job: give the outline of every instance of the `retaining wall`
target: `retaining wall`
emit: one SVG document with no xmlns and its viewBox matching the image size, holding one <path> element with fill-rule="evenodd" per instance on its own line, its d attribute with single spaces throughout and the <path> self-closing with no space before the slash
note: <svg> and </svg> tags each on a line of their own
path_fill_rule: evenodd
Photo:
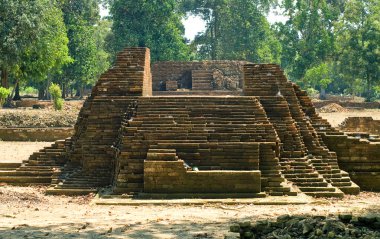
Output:
<svg viewBox="0 0 380 239">
<path fill-rule="evenodd" d="M 74 132 L 74 128 L 0 128 L 0 139 L 4 141 L 31 141 L 52 142 L 58 140 L 65 139 L 72 136 Z"/>
</svg>

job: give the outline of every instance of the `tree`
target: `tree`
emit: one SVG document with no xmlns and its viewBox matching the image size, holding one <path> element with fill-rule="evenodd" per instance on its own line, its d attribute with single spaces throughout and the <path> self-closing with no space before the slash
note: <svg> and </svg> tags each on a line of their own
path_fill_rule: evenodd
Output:
<svg viewBox="0 0 380 239">
<path fill-rule="evenodd" d="M 85 86 L 93 84 L 104 67 L 104 66 L 98 62 L 106 59 L 98 57 L 102 49 L 97 50 L 96 30 L 100 21 L 98 0 L 84 0 L 80 1 L 64 0 L 61 5 L 64 15 L 64 21 L 68 30 L 69 44 L 68 43 L 70 56 L 73 58 L 73 62 L 65 67 L 63 70 L 63 75 L 59 77 L 63 90 L 63 96 L 65 95 L 67 86 L 77 88 L 77 96 L 83 96 L 83 90 Z"/>
<path fill-rule="evenodd" d="M 320 87 L 320 99 L 324 100 L 325 98 L 326 100 L 326 89 L 332 81 L 331 76 L 330 78 L 331 73 L 329 65 L 327 63 L 323 63 L 321 64 L 313 67 L 307 70 L 305 74 L 304 79 L 305 85 L 306 85 L 315 89 Z"/>
<path fill-rule="evenodd" d="M 338 19 L 344 8 L 344 1 L 338 0 L 320 0 L 316 1 L 302 0 L 286 0 L 282 2 L 283 14 L 288 17 L 287 23 L 280 23 L 276 24 L 275 28 L 282 45 L 283 53 L 281 58 L 282 66 L 285 69 L 291 80 L 296 81 L 302 78 L 308 69 L 314 66 L 333 59 L 335 55 L 334 50 L 334 44 L 335 40 L 334 31 L 334 24 Z"/>
<path fill-rule="evenodd" d="M 206 32 L 197 36 L 194 42 L 197 46 L 198 52 L 201 59 L 238 59 L 259 62 L 279 62 L 281 47 L 273 33 L 267 20 L 263 14 L 268 11 L 271 1 L 237 0 L 184 0 L 182 3 L 182 9 L 193 14 L 201 16 L 207 24 Z"/>
<path fill-rule="evenodd" d="M 344 13 L 340 20 L 336 25 L 337 44 L 336 44 L 338 55 L 338 69 L 343 79 L 349 84 L 352 94 L 355 90 L 354 87 L 360 80 L 362 85 L 365 85 L 365 96 L 368 101 L 374 96 L 375 86 L 380 82 L 380 48 L 379 44 L 380 40 L 380 2 L 375 0 L 366 0 L 362 1 L 354 0 L 350 0 L 346 2 L 346 8 Z"/>
<path fill-rule="evenodd" d="M 173 60 L 185 60 L 189 58 L 189 49 L 185 42 L 184 36 L 184 28 L 181 22 L 182 15 L 177 10 L 177 0 L 160 1 L 154 0 L 113 0 L 110 4 L 110 12 L 113 23 L 112 29 L 113 37 L 113 53 L 117 52 L 126 47 L 149 47 L 151 51 L 151 55 L 152 61 Z"/>
<path fill-rule="evenodd" d="M 18 1 L 9 0 L 0 2 L 0 15 L 1 19 L 0 24 L 0 35 L 1 41 L 0 50 L 2 57 L 0 60 L 0 64 L 2 71 L 2 85 L 8 86 L 7 77 L 9 72 L 16 80 L 16 95 L 15 99 L 19 99 L 19 83 L 32 80 L 41 81 L 46 79 L 47 75 L 58 71 L 62 66 L 70 61 L 70 57 L 68 55 L 66 29 L 63 23 L 63 19 L 61 10 L 57 8 L 55 1 L 44 0 Z"/>
<path fill-rule="evenodd" d="M 46 0 L 42 0 L 45 2 L 45 10 L 40 15 L 40 19 L 45 24 L 41 28 L 39 34 L 40 35 L 39 39 L 35 44 L 33 48 L 29 50 L 23 55 L 19 70 L 15 73 L 18 79 L 24 82 L 29 79 L 29 84 L 40 85 L 42 89 L 49 87 L 49 83 L 51 79 L 45 79 L 50 78 L 55 74 L 60 74 L 63 66 L 64 66 L 72 62 L 72 58 L 69 56 L 67 31 L 63 19 L 63 14 L 56 4 L 53 4 Z M 16 83 L 16 89 L 15 100 L 19 100 L 18 88 L 19 90 L 19 83 Z"/>
<path fill-rule="evenodd" d="M 22 58 L 25 53 L 34 46 L 35 43 L 38 39 L 40 28 L 43 26 L 39 15 L 44 9 L 43 2 L 38 0 L 0 0 L 0 51 L 1 59 L 0 57 L 1 81 L 1 85 L 7 88 L 9 87 L 8 74 L 18 68 Z"/>
</svg>

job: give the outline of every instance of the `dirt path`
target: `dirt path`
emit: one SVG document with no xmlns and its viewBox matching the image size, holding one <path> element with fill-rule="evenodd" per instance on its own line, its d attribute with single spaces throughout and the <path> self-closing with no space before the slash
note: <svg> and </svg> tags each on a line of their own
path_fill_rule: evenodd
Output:
<svg viewBox="0 0 380 239">
<path fill-rule="evenodd" d="M 46 188 L 35 188 L 1 187 L 0 192 L 0 238 L 137 238 L 223 238 L 228 232 L 229 225 L 237 221 L 247 220 L 272 219 L 284 214 L 292 214 L 335 215 L 342 212 L 352 212 L 356 214 L 362 214 L 372 212 L 380 212 L 380 193 L 363 193 L 359 196 L 346 196 L 344 200 L 322 199 L 313 204 L 300 206 L 287 205 L 283 206 L 228 205 L 182 206 L 99 206 L 90 204 L 92 197 L 45 196 L 43 193 Z"/>
<path fill-rule="evenodd" d="M 27 160 L 32 153 L 38 151 L 43 148 L 52 144 L 53 143 L 47 142 L 12 142 L 0 141 L 0 153 L 1 157 L 0 159 L 0 163 L 18 163 L 23 161 L 21 160 Z"/>
</svg>

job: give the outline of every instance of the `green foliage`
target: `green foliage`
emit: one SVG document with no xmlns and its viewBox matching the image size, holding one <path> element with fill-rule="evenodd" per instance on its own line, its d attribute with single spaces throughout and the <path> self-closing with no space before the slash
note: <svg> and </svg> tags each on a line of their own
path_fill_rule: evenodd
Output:
<svg viewBox="0 0 380 239">
<path fill-rule="evenodd" d="M 319 65 L 311 68 L 307 70 L 304 77 L 304 81 L 305 85 L 308 85 L 314 88 L 318 87 L 327 88 L 327 87 L 332 81 L 329 77 L 330 73 L 329 72 L 329 67 L 327 63 L 323 63 Z"/>
<path fill-rule="evenodd" d="M 339 54 L 337 56 L 338 69 L 342 76 L 342 80 L 346 81 L 352 92 L 358 92 L 354 87 L 359 84 L 365 86 L 364 93 L 367 100 L 371 100 L 374 93 L 373 87 L 379 84 L 380 80 L 380 20 L 380 2 L 373 0 L 350 0 L 346 2 L 345 11 L 340 20 L 336 25 L 336 30 L 337 42 L 336 47 Z"/>
<path fill-rule="evenodd" d="M 307 94 L 312 97 L 316 97 L 319 93 L 319 91 L 313 88 L 310 87 L 306 89 Z"/>
<path fill-rule="evenodd" d="M 332 82 L 332 80 L 330 76 L 331 74 L 330 68 L 328 64 L 327 63 L 323 63 L 321 64 L 313 67 L 307 70 L 303 79 L 304 85 L 309 86 L 315 89 L 317 86 L 320 90 L 320 99 L 325 99 L 326 97 L 326 89 Z"/>
<path fill-rule="evenodd" d="M 5 20 L 0 22 L 0 56 L 1 54 L 0 65 L 1 69 L 7 69 L 19 80 L 35 79 L 42 80 L 46 79 L 47 75 L 59 70 L 65 64 L 71 60 L 68 55 L 66 29 L 64 24 L 61 10 L 50 0 L 9 0 L 0 2 L 0 18 Z"/>
<path fill-rule="evenodd" d="M 31 78 L 35 81 L 39 82 L 45 80 L 50 75 L 61 72 L 62 67 L 72 62 L 72 58 L 69 56 L 67 30 L 63 20 L 63 14 L 61 10 L 47 0 L 39 0 L 44 2 L 45 8 L 43 12 L 40 15 L 41 20 L 44 24 L 39 33 L 40 35 L 38 40 L 35 44 L 33 48 L 28 51 L 24 56 L 20 65 L 20 70 L 16 74 L 22 79 L 26 79 Z"/>
<path fill-rule="evenodd" d="M 61 96 L 62 96 L 62 94 L 61 89 L 59 85 L 53 83 L 49 88 L 49 92 L 51 95 L 53 99 L 54 105 L 55 110 L 62 110 L 64 101 Z"/>
<path fill-rule="evenodd" d="M 38 94 L 38 90 L 36 88 L 29 86 L 27 88 L 26 86 L 23 90 L 22 88 L 22 93 L 28 95 L 36 95 Z"/>
<path fill-rule="evenodd" d="M 281 54 L 281 46 L 270 27 L 270 25 L 264 15 L 265 11 L 269 8 L 269 1 L 235 0 L 186 0 L 182 2 L 182 8 L 195 14 L 200 15 L 207 24 L 206 31 L 197 36 L 194 43 L 197 47 L 198 53 L 200 59 L 231 59 L 246 60 L 256 62 L 264 62 L 279 63 Z"/>
<path fill-rule="evenodd" d="M 282 67 L 286 70 L 291 79 L 295 81 L 303 78 L 307 70 L 314 66 L 331 59 L 334 55 L 334 45 L 335 39 L 333 31 L 334 25 L 342 11 L 344 2 L 323 0 L 318 1 L 298 0 L 294 1 L 286 0 L 281 2 L 284 10 L 284 15 L 290 19 L 285 23 L 280 23 L 276 24 L 275 28 L 282 45 L 283 51 L 281 58 Z"/>
<path fill-rule="evenodd" d="M 4 105 L 5 101 L 11 92 L 10 91 L 10 90 L 3 87 L 0 87 L 0 108 Z"/>
<path fill-rule="evenodd" d="M 375 95 L 375 99 L 380 99 L 380 86 L 377 86 L 373 87 L 373 89 L 375 94 L 373 95 Z"/>
<path fill-rule="evenodd" d="M 110 11 L 113 20 L 112 33 L 112 47 L 114 54 L 126 47 L 149 47 L 151 51 L 151 55 L 152 61 L 177 60 L 185 60 L 189 59 L 189 48 L 186 44 L 183 36 L 184 32 L 184 28 L 181 22 L 182 15 L 177 11 L 177 0 L 156 1 L 140 0 L 112 0 Z"/>
<path fill-rule="evenodd" d="M 17 68 L 17 64 L 20 63 L 22 57 L 26 51 L 32 48 L 39 36 L 40 29 L 43 25 L 43 23 L 39 17 L 39 15 L 44 9 L 42 1 L 36 0 L 9 0 L 5 1 L 1 1 L 0 6 L 0 29 L 0 65 L 2 69 L 9 69 Z"/>
<path fill-rule="evenodd" d="M 87 85 L 93 85 L 100 75 L 102 73 L 109 68 L 110 62 L 109 55 L 105 50 L 105 40 L 110 32 L 110 22 L 100 20 L 99 11 L 98 0 L 86 0 L 82 1 L 64 1 L 61 7 L 64 14 L 64 21 L 68 30 L 69 43 L 68 44 L 70 56 L 74 59 L 72 63 L 63 68 L 63 75 L 56 77 L 66 86 L 80 88 Z"/>
</svg>

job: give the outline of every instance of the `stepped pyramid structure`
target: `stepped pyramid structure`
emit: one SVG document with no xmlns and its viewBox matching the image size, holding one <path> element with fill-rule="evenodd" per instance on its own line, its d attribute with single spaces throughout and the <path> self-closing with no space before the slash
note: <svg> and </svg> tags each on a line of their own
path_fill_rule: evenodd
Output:
<svg viewBox="0 0 380 239">
<path fill-rule="evenodd" d="M 181 84 L 172 79 L 167 80 L 168 94 L 161 92 L 154 97 L 150 67 L 150 53 L 148 48 L 127 48 L 117 56 L 115 66 L 101 76 L 80 112 L 73 137 L 56 143 L 34 154 L 20 166 L 0 171 L 0 182 L 19 184 L 50 184 L 50 194 L 82 194 L 95 192 L 100 188 L 110 186 L 113 193 L 148 198 L 185 197 L 262 197 L 266 195 L 279 196 L 285 195 L 294 196 L 303 193 L 313 196 L 341 197 L 345 194 L 359 194 L 359 187 L 351 181 L 349 175 L 339 168 L 337 155 L 326 147 L 321 134 L 342 135 L 317 115 L 306 93 L 287 80 L 282 70 L 277 65 L 243 63 L 242 72 L 244 81 L 242 92 L 230 94 L 219 92 L 213 96 L 213 72 L 208 69 L 192 69 L 192 84 L 195 90 L 187 95 L 175 95 L 176 90 Z M 204 90 L 203 94 L 196 95 L 195 92 Z"/>
</svg>

